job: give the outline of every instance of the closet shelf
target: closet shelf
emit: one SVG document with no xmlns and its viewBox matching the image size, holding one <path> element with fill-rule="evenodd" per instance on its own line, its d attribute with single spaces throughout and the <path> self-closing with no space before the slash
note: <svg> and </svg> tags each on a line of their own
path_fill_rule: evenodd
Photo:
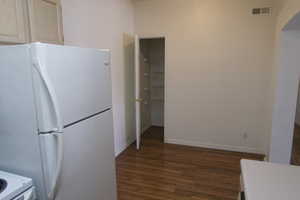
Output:
<svg viewBox="0 0 300 200">
<path fill-rule="evenodd" d="M 164 101 L 164 99 L 162 98 L 152 98 L 151 101 Z"/>
<path fill-rule="evenodd" d="M 156 88 L 163 89 L 164 87 L 164 85 L 159 85 L 157 86 L 152 86 L 152 88 Z"/>
</svg>

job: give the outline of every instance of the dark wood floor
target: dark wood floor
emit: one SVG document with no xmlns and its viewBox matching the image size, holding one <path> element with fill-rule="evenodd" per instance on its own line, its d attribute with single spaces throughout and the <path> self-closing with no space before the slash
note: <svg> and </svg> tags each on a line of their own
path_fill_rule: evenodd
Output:
<svg viewBox="0 0 300 200">
<path fill-rule="evenodd" d="M 292 151 L 292 155 L 291 164 L 300 166 L 300 127 L 297 125 L 295 125 L 294 132 L 293 147 Z"/>
<path fill-rule="evenodd" d="M 259 155 L 223 151 L 199 148 L 168 144 L 163 144 L 163 128 L 152 127 L 143 135 L 143 142 L 141 151 L 137 151 L 133 144 L 117 158 L 117 170 L 118 200 L 236 200 L 239 189 L 240 161 L 241 158 L 262 160 L 263 156 Z"/>
</svg>

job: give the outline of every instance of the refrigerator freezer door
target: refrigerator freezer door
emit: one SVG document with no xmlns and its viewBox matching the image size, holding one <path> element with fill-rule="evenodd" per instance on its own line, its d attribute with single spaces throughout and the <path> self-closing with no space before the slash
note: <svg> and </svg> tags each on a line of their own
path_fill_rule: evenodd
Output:
<svg viewBox="0 0 300 200">
<path fill-rule="evenodd" d="M 105 50 L 86 49 L 82 48 L 43 44 L 39 43 L 35 43 L 32 47 L 32 52 L 33 60 L 37 59 L 40 63 L 48 77 L 56 96 L 60 113 L 62 118 L 62 122 L 64 126 L 68 125 L 95 114 L 111 107 L 111 99 L 110 66 L 109 68 L 110 56 L 109 51 Z M 43 127 L 56 126 L 54 117 L 53 110 L 47 99 L 49 99 L 49 93 L 45 92 L 46 88 L 42 82 L 43 81 L 39 75 L 34 75 L 35 79 L 35 86 L 37 102 L 39 106 L 39 121 L 40 129 L 46 129 Z M 48 124 L 44 122 L 53 122 L 53 124 Z"/>
<path fill-rule="evenodd" d="M 64 158 L 62 171 L 56 200 L 116 200 L 116 186 L 115 163 L 113 141 L 112 114 L 110 110 L 81 122 L 65 129 L 63 134 L 64 144 Z M 50 135 L 48 136 L 41 136 L 41 138 L 47 146 L 47 158 L 48 158 L 47 177 L 51 179 L 55 166 L 55 137 Z M 53 155 L 51 156 L 51 151 Z"/>
</svg>

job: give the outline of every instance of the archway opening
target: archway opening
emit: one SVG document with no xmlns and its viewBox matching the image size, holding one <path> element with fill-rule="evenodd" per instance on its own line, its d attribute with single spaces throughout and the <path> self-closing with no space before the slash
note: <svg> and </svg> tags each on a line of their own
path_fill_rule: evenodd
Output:
<svg viewBox="0 0 300 200">
<path fill-rule="evenodd" d="M 272 162 L 276 162 L 290 164 L 291 160 L 294 132 L 296 112 L 297 107 L 298 95 L 300 72 L 300 12 L 290 20 L 282 30 L 280 37 L 278 60 L 277 85 L 274 108 L 272 122 L 272 132 L 269 159 Z"/>
</svg>

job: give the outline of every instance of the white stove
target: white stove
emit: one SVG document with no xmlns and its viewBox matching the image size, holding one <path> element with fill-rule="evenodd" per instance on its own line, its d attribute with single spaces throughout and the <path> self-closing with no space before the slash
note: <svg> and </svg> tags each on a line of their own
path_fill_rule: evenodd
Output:
<svg viewBox="0 0 300 200">
<path fill-rule="evenodd" d="M 5 172 L 1 171 L 0 172 L 0 200 L 34 200 L 35 198 L 35 193 L 32 181 L 32 179 L 20 176 Z"/>
</svg>

